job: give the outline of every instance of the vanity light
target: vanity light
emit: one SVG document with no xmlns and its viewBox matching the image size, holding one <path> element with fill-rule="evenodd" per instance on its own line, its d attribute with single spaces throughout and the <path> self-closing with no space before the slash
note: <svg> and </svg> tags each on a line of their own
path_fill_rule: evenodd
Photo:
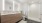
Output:
<svg viewBox="0 0 42 23">
<path fill-rule="evenodd" d="M 4 12 L 5 8 L 5 0 L 3 0 L 3 6 L 2 4 L 3 8 L 2 8 Z"/>
<path fill-rule="evenodd" d="M 13 1 L 13 11 L 16 11 L 14 10 L 15 6 L 14 8 L 15 1 Z"/>
</svg>

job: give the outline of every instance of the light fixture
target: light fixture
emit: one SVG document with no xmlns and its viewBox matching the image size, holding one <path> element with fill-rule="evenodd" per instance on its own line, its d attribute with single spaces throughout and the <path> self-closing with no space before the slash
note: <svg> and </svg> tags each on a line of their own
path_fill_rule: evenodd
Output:
<svg viewBox="0 0 42 23">
<path fill-rule="evenodd" d="M 5 0 L 3 0 L 3 8 L 2 8 L 4 12 L 5 8 Z"/>
<path fill-rule="evenodd" d="M 13 11 L 16 11 L 14 10 L 15 6 L 14 8 L 15 1 L 13 1 Z"/>
</svg>

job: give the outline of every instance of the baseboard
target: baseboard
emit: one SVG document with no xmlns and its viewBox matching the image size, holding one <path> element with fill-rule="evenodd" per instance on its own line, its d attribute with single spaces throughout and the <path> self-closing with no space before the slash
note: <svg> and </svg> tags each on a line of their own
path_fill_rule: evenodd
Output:
<svg viewBox="0 0 42 23">
<path fill-rule="evenodd" d="M 28 19 L 33 20 L 39 22 L 40 22 L 40 19 L 36 18 L 28 17 Z"/>
</svg>

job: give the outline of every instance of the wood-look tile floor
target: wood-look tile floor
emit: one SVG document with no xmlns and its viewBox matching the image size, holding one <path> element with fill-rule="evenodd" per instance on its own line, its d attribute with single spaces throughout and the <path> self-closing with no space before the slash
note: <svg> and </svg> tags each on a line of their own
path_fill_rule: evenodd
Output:
<svg viewBox="0 0 42 23">
<path fill-rule="evenodd" d="M 27 21 L 22 20 L 18 23 L 27 23 Z"/>
<path fill-rule="evenodd" d="M 40 22 L 35 21 L 31 20 L 28 20 L 27 23 L 42 23 Z"/>
<path fill-rule="evenodd" d="M 42 22 L 38 22 L 31 20 L 25 21 L 23 20 L 18 23 L 40 23 Z"/>
</svg>

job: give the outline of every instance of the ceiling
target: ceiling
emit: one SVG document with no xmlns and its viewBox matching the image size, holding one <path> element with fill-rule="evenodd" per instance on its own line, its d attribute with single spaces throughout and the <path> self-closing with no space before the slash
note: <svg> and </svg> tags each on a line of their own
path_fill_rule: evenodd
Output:
<svg viewBox="0 0 42 23">
<path fill-rule="evenodd" d="M 13 0 L 5 0 L 6 3 L 13 3 Z"/>
<path fill-rule="evenodd" d="M 26 2 L 26 0 L 5 0 L 5 2 L 13 3 L 13 1 L 19 2 L 22 3 Z"/>
<path fill-rule="evenodd" d="M 42 0 L 28 0 L 28 3 L 42 3 Z"/>
<path fill-rule="evenodd" d="M 6 2 L 13 3 L 13 1 L 18 1 L 16 2 L 24 3 L 28 1 L 28 3 L 42 3 L 42 0 L 5 0 Z"/>
</svg>

